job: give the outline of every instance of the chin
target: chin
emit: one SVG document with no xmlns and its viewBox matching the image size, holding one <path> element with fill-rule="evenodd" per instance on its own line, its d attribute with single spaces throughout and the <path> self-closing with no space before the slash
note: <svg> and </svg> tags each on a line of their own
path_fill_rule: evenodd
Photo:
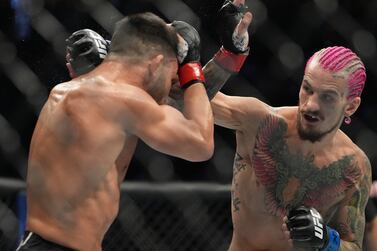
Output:
<svg viewBox="0 0 377 251">
<path fill-rule="evenodd" d="M 296 125 L 299 137 L 303 140 L 307 140 L 313 143 L 316 142 L 320 141 L 327 133 L 328 132 L 322 132 L 314 128 L 318 127 L 319 126 L 314 127 L 314 126 L 303 125 L 300 121 L 297 121 L 297 125 Z"/>
<path fill-rule="evenodd" d="M 298 132 L 300 139 L 309 141 L 313 143 L 316 142 L 320 141 L 325 135 L 324 133 L 313 131 L 298 130 Z"/>
</svg>

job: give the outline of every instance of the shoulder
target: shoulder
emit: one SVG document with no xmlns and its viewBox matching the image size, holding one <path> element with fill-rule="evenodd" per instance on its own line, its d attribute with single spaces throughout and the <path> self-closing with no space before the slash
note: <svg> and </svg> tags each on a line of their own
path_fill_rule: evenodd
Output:
<svg viewBox="0 0 377 251">
<path fill-rule="evenodd" d="M 279 123 L 284 121 L 284 116 L 279 113 L 279 108 L 275 108 L 260 100 L 256 98 L 252 97 L 240 97 L 239 103 L 241 104 L 233 106 L 238 110 L 236 114 L 237 114 L 242 118 L 245 130 L 251 130 L 255 132 L 261 127 L 266 126 L 266 123 L 275 123 L 275 122 Z"/>
<path fill-rule="evenodd" d="M 348 154 L 354 156 L 355 164 L 357 167 L 358 171 L 360 174 L 359 178 L 360 186 L 363 187 L 368 190 L 370 189 L 371 181 L 371 164 L 369 159 L 365 152 L 348 137 L 345 133 L 340 130 L 339 130 L 338 134 L 341 142 L 339 143 L 344 146 L 343 147 L 344 151 Z"/>
<path fill-rule="evenodd" d="M 365 153 L 366 152 L 362 151 L 359 147 L 357 147 L 355 152 L 356 156 L 358 162 L 365 181 L 370 188 L 372 177 L 372 170 L 370 161 L 368 157 Z"/>
<path fill-rule="evenodd" d="M 275 121 L 281 125 L 287 130 L 295 129 L 296 128 L 297 118 L 297 106 L 285 106 L 283 107 L 270 107 L 268 113 L 266 113 L 265 120 L 269 120 L 273 117 Z"/>
<path fill-rule="evenodd" d="M 250 131 L 250 128 L 255 135 L 260 133 L 264 134 L 268 134 L 273 131 L 282 135 L 286 135 L 292 128 L 296 128 L 297 107 L 275 107 L 269 106 L 264 103 L 260 101 L 261 108 L 256 112 L 254 112 L 252 116 L 248 116 L 249 120 L 248 127 Z"/>
<path fill-rule="evenodd" d="M 338 129 L 338 134 L 337 132 L 338 138 L 336 144 L 341 145 L 344 150 L 344 152 L 346 152 L 354 156 L 360 166 L 362 166 L 367 169 L 370 169 L 370 162 L 367 156 L 363 150 L 346 135 L 343 131 L 339 130 Z"/>
<path fill-rule="evenodd" d="M 100 116 L 112 120 L 116 120 L 123 119 L 135 116 L 148 108 L 148 107 L 157 105 L 153 98 L 146 92 L 142 89 L 126 83 L 116 83 L 107 80 L 101 77 L 94 77 L 96 78 L 85 79 L 81 80 L 72 87 L 65 91 L 62 104 L 65 110 L 70 111 L 73 113 L 82 112 L 89 113 L 87 112 L 95 113 Z M 56 87 L 58 91 L 65 88 L 64 85 Z"/>
<path fill-rule="evenodd" d="M 298 107 L 296 106 L 283 106 L 285 107 L 280 107 L 272 108 L 278 116 L 288 124 L 296 126 L 297 120 L 297 115 Z"/>
<path fill-rule="evenodd" d="M 99 105 L 103 105 L 107 103 L 115 105 L 117 103 L 122 103 L 123 106 L 127 102 L 144 102 L 152 99 L 150 95 L 142 89 L 132 85 L 125 83 L 115 83 L 98 76 L 87 79 L 82 79 L 75 87 L 71 87 L 67 95 L 72 98 L 78 97 L 82 100 L 88 102 L 95 101 L 95 103 Z M 65 87 L 63 86 L 58 88 L 60 89 Z"/>
</svg>

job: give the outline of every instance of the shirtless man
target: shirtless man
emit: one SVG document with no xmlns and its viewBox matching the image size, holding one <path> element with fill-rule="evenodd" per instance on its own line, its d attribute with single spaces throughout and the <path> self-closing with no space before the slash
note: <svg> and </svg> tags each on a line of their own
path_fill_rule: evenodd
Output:
<svg viewBox="0 0 377 251">
<path fill-rule="evenodd" d="M 300 89 L 298 107 L 272 107 L 254 97 L 235 97 L 218 93 L 211 102 L 216 124 L 236 131 L 237 146 L 234 167 L 232 187 L 232 216 L 234 227 L 233 236 L 229 251 L 244 251 L 337 250 L 361 251 L 365 224 L 364 211 L 368 197 L 371 181 L 371 170 L 370 163 L 364 152 L 356 145 L 339 129 L 343 121 L 349 124 L 351 115 L 357 110 L 361 101 L 360 97 L 365 83 L 366 75 L 364 66 L 360 59 L 349 49 L 337 46 L 323 49 L 317 52 L 308 60 Z M 227 78 L 224 64 L 221 68 L 214 58 L 204 68 L 208 88 L 214 94 Z M 233 1 L 241 5 L 245 1 Z"/>
<path fill-rule="evenodd" d="M 93 70 L 69 82 L 58 85 L 53 89 L 40 114 L 31 142 L 27 181 L 27 198 L 28 202 L 27 221 L 27 234 L 17 250 L 83 250 L 94 251 L 101 250 L 101 243 L 105 233 L 117 214 L 119 205 L 120 187 L 139 138 L 158 151 L 192 161 L 202 161 L 208 159 L 213 154 L 213 120 L 211 108 L 204 88 L 201 84 L 204 80 L 198 60 L 189 53 L 179 68 L 179 75 L 184 92 L 185 108 L 183 114 L 171 107 L 163 104 L 178 71 L 177 54 L 177 35 L 174 29 L 166 24 L 163 20 L 150 13 L 128 16 L 118 22 L 112 40 L 110 51 L 104 61 Z"/>
</svg>

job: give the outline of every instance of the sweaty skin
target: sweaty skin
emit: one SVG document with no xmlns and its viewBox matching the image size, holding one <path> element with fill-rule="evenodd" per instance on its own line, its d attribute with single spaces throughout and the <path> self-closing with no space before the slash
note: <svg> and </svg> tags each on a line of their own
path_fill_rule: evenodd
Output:
<svg viewBox="0 0 377 251">
<path fill-rule="evenodd" d="M 343 76 L 323 72 L 317 67 L 311 67 L 306 73 L 300 93 L 301 106 L 307 109 L 318 110 L 320 115 L 317 121 L 307 121 L 302 115 L 298 116 L 299 107 L 286 107 L 274 108 L 253 97 L 233 97 L 218 93 L 211 102 L 216 124 L 235 130 L 237 146 L 233 169 L 233 177 L 231 193 L 232 201 L 233 236 L 229 251 L 282 251 L 295 250 L 282 231 L 283 218 L 289 209 L 302 205 L 316 208 L 322 215 L 326 224 L 338 231 L 342 239 L 340 250 L 361 250 L 365 222 L 364 211 L 371 183 L 371 167 L 366 155 L 338 128 L 342 120 L 342 111 L 338 111 L 342 105 L 345 86 Z M 211 60 L 204 69 L 207 81 L 207 93 L 213 93 L 230 76 Z M 299 138 L 297 127 L 298 118 L 305 130 L 328 132 L 322 139 L 313 142 Z"/>
<path fill-rule="evenodd" d="M 56 86 L 51 92 L 48 100 L 42 110 L 33 135 L 30 150 L 27 184 L 28 212 L 27 229 L 38 234 L 45 239 L 76 250 L 101 251 L 101 243 L 105 233 L 118 213 L 120 193 L 120 185 L 124 178 L 139 138 L 155 149 L 168 154 L 194 161 L 200 161 L 210 158 L 213 150 L 213 121 L 209 102 L 202 84 L 193 85 L 184 92 L 187 108 L 184 114 L 169 106 L 157 104 L 168 94 L 172 80 L 176 77 L 177 64 L 174 60 L 171 66 L 162 66 L 161 62 L 157 62 L 155 71 L 160 72 L 161 79 L 152 77 L 146 83 L 155 82 L 147 93 L 147 84 L 141 82 L 152 62 L 147 62 L 139 67 L 135 66 L 124 67 L 121 63 L 109 59 L 87 75 Z"/>
</svg>

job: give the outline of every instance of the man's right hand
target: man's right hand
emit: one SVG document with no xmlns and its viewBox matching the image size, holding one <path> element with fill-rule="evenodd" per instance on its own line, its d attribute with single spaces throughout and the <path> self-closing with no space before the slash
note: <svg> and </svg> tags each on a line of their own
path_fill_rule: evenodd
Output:
<svg viewBox="0 0 377 251">
<path fill-rule="evenodd" d="M 180 65 L 178 72 L 181 87 L 186 88 L 195 83 L 203 82 L 205 81 L 200 62 L 200 37 L 198 33 L 194 27 L 187 23 L 182 21 L 175 21 L 171 24 L 175 29 L 183 41 L 179 42 L 178 54 L 179 54 L 178 58 Z"/>
<path fill-rule="evenodd" d="M 340 245 L 340 236 L 338 232 L 325 224 L 324 220 L 322 216 L 315 208 L 311 208 L 303 206 L 298 206 L 300 207 L 290 210 L 288 216 L 284 219 L 283 230 L 285 231 L 285 235 L 289 237 L 289 241 L 293 243 L 294 246 L 298 248 L 302 248 L 306 250 L 321 250 L 323 251 L 338 250 Z"/>
</svg>

